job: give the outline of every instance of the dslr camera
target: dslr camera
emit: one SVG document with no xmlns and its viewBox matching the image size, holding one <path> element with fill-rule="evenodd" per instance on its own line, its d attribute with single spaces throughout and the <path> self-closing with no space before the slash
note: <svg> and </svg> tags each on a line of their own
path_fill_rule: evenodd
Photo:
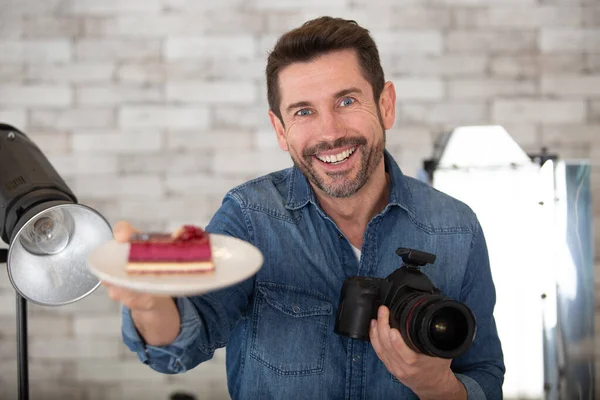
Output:
<svg viewBox="0 0 600 400">
<path fill-rule="evenodd" d="M 398 248 L 395 253 L 402 258 L 403 265 L 384 279 L 354 276 L 345 280 L 342 287 L 339 305 L 336 317 L 335 333 L 347 337 L 369 341 L 370 320 L 376 319 L 379 306 L 384 305 L 390 309 L 390 326 L 399 330 L 405 342 L 413 351 L 435 357 L 451 359 L 463 354 L 472 345 L 476 332 L 476 321 L 473 313 L 465 304 L 443 296 L 426 275 L 420 271 L 420 267 L 435 262 L 436 255 L 407 248 Z"/>
</svg>

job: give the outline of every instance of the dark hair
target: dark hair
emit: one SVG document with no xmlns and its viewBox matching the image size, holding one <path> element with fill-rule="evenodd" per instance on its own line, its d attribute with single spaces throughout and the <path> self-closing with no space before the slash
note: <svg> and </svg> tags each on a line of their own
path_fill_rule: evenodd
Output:
<svg viewBox="0 0 600 400">
<path fill-rule="evenodd" d="M 327 53 L 340 50 L 352 49 L 356 52 L 363 76 L 370 84 L 372 88 L 374 99 L 378 100 L 384 86 L 384 74 L 380 61 L 378 49 L 368 30 L 360 26 L 354 21 L 328 17 L 321 17 L 305 23 L 301 26 L 286 33 L 280 37 L 268 58 L 266 70 L 268 103 L 270 108 L 283 123 L 280 108 L 279 71 L 287 66 L 296 62 L 307 62 Z"/>
</svg>

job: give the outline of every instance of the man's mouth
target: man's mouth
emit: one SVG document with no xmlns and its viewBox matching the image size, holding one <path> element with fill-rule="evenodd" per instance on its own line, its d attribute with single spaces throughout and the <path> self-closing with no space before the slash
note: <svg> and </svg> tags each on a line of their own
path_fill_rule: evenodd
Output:
<svg viewBox="0 0 600 400">
<path fill-rule="evenodd" d="M 348 149 L 336 154 L 330 155 L 322 155 L 316 154 L 315 157 L 324 163 L 333 164 L 333 165 L 342 163 L 345 161 L 356 151 L 357 147 L 352 148 Z"/>
</svg>

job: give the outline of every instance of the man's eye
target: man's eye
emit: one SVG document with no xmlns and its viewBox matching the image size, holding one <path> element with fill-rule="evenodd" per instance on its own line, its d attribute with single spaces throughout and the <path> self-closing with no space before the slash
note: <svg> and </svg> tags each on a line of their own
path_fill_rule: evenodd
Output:
<svg viewBox="0 0 600 400">
<path fill-rule="evenodd" d="M 352 98 L 346 98 L 342 100 L 340 104 L 342 107 L 346 107 L 354 103 L 356 101 Z"/>
<path fill-rule="evenodd" d="M 300 109 L 296 114 L 296 115 L 301 116 L 306 116 L 311 114 L 311 111 L 307 109 Z"/>
</svg>

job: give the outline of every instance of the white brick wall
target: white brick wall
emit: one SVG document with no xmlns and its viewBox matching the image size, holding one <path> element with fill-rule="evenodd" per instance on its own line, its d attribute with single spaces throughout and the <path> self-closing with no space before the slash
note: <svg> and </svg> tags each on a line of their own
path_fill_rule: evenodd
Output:
<svg viewBox="0 0 600 400">
<path fill-rule="evenodd" d="M 0 40 L 0 53 L 2 56 L 2 63 L 16 64 L 21 63 L 40 63 L 71 62 L 73 55 L 72 47 L 70 41 L 64 39 L 40 40 L 24 40 L 20 41 L 12 40 L 7 40 L 2 37 Z"/>
<path fill-rule="evenodd" d="M 477 99 L 504 97 L 526 96 L 536 94 L 537 88 L 537 82 L 532 79 L 499 79 L 482 78 L 478 79 L 463 79 L 449 80 L 448 85 L 448 94 L 450 98 Z"/>
<path fill-rule="evenodd" d="M 543 52 L 557 52 L 561 51 L 570 53 L 589 52 L 598 52 L 600 49 L 600 29 L 572 29 L 574 28 L 552 29 L 541 29 L 540 47 Z"/>
<path fill-rule="evenodd" d="M 75 89 L 76 104 L 84 106 L 117 106 L 122 104 L 143 103 L 157 103 L 162 102 L 164 98 L 162 87 L 157 85 L 151 86 L 147 85 L 116 85 L 96 84 L 92 86 L 80 86 Z"/>
<path fill-rule="evenodd" d="M 17 127 L 21 127 L 26 126 L 27 120 L 27 113 L 25 109 L 4 108 L 0 108 L 0 120 L 4 121 L 7 123 Z"/>
<path fill-rule="evenodd" d="M 69 338 L 56 338 L 44 336 L 40 338 L 31 338 L 29 341 L 29 354 L 31 359 L 50 360 L 64 360 L 87 359 L 115 359 L 120 355 L 121 344 L 117 341 L 108 338 L 91 338 L 87 337 Z"/>
<path fill-rule="evenodd" d="M 115 69 L 115 65 L 111 63 L 70 63 L 64 64 L 32 64 L 28 65 L 24 74 L 27 81 L 34 83 L 76 83 L 80 84 L 89 83 L 100 84 L 98 83 L 108 84 L 111 80 Z"/>
<path fill-rule="evenodd" d="M 463 76 L 481 76 L 486 73 L 488 62 L 488 58 L 481 55 L 468 55 L 444 54 L 435 56 L 427 55 L 391 55 L 384 52 L 381 56 L 385 75 L 431 76 L 436 77 Z"/>
<path fill-rule="evenodd" d="M 126 61 L 130 61 L 134 60 L 141 61 L 149 61 L 161 59 L 161 41 L 156 39 L 152 40 L 128 39 L 82 39 L 77 41 L 75 45 L 74 56 L 77 61 L 103 61 L 107 60 Z"/>
<path fill-rule="evenodd" d="M 114 110 L 109 108 L 76 108 L 56 110 L 47 110 L 41 107 L 30 111 L 30 115 L 29 126 L 36 128 L 41 128 L 61 130 L 77 128 L 109 128 L 114 126 L 115 116 Z"/>
<path fill-rule="evenodd" d="M 167 148 L 175 150 L 217 150 L 226 151 L 229 149 L 246 149 L 252 147 L 253 134 L 251 131 L 229 130 L 225 130 L 215 129 L 208 132 L 187 130 L 169 130 L 167 140 Z"/>
<path fill-rule="evenodd" d="M 376 28 L 371 28 L 373 36 L 381 52 L 386 55 L 407 54 L 432 54 L 436 55 L 442 53 L 443 43 L 443 39 L 441 31 L 437 30 L 415 29 L 402 31 L 387 31 L 385 32 L 377 31 Z M 274 45 L 274 40 L 270 45 Z"/>
<path fill-rule="evenodd" d="M 112 15 L 116 13 L 158 13 L 161 9 L 162 5 L 160 0 L 105 0 L 101 2 L 93 0 L 79 0 L 73 3 L 72 12 L 76 14 L 107 15 Z"/>
<path fill-rule="evenodd" d="M 167 37 L 165 44 L 165 56 L 167 60 L 172 60 L 201 59 L 214 57 L 231 59 L 242 58 L 246 59 L 251 58 L 255 55 L 256 43 L 253 38 L 246 35 L 216 35 L 213 37 Z M 223 49 L 228 49 L 224 53 Z"/>
<path fill-rule="evenodd" d="M 494 102 L 492 110 L 492 117 L 494 121 L 502 123 L 507 122 L 533 122 L 538 121 L 558 123 L 574 123 L 586 121 L 586 105 L 584 101 L 540 100 L 506 100 L 502 99 Z"/>
<path fill-rule="evenodd" d="M 253 82 L 238 82 L 230 81 L 228 82 L 185 82 L 173 84 L 168 84 L 166 88 L 166 98 L 168 102 L 175 103 L 196 103 L 229 104 L 253 104 L 257 99 L 257 91 Z"/>
<path fill-rule="evenodd" d="M 4 85 L 0 85 L 0 92 L 2 96 L 0 100 L 0 106 L 31 106 L 57 108 L 58 107 L 67 107 L 71 105 L 73 101 L 72 91 L 66 86 L 42 85 L 29 85 L 8 84 Z"/>
<path fill-rule="evenodd" d="M 158 152 L 163 146 L 163 131 L 149 129 L 141 130 L 106 130 L 90 129 L 86 130 L 78 129 L 73 131 L 71 142 L 73 152 L 90 152 L 93 154 L 106 153 L 111 154 L 129 154 Z"/>
<path fill-rule="evenodd" d="M 401 101 L 410 100 L 441 100 L 444 96 L 444 84 L 441 79 L 423 78 L 394 78 L 388 76 L 388 80 L 393 80 L 397 94 L 397 99 Z"/>
<path fill-rule="evenodd" d="M 39 39 L 48 38 L 66 38 L 70 37 L 75 38 L 79 34 L 81 25 L 79 19 L 75 17 L 71 17 L 40 15 L 29 15 L 22 18 L 21 26 L 23 31 L 22 36 L 25 38 Z"/>
<path fill-rule="evenodd" d="M 487 107 L 485 103 L 480 101 L 445 101 L 438 103 L 399 103 L 399 118 L 398 122 L 403 121 L 411 123 L 440 124 L 450 124 L 454 125 L 467 124 L 478 124 L 487 121 Z"/>
<path fill-rule="evenodd" d="M 519 54 L 533 52 L 537 46 L 537 35 L 535 31 L 531 30 L 497 30 L 495 31 L 486 29 L 481 31 L 463 30 L 450 31 L 446 37 L 446 49 L 452 52 L 463 53 L 472 53 L 513 54 Z"/>
<path fill-rule="evenodd" d="M 550 96 L 555 96 L 580 98 L 582 96 L 600 98 L 600 74 L 596 75 L 544 75 L 541 79 L 541 90 L 543 94 Z"/>
<path fill-rule="evenodd" d="M 600 255 L 600 10 L 597 0 L 429 0 L 335 0 L 331 1 L 219 0 L 3 0 L 0 18 L 0 120 L 23 129 L 44 151 L 81 200 L 102 212 L 112 222 L 126 218 L 142 229 L 170 229 L 184 223 L 207 224 L 228 189 L 257 175 L 292 165 L 288 155 L 279 149 L 267 116 L 264 73 L 266 55 L 282 32 L 318 15 L 334 15 L 356 20 L 370 30 L 378 43 L 386 77 L 396 85 L 398 97 L 397 122 L 387 134 L 387 145 L 407 174 L 414 175 L 425 157 L 430 157 L 434 139 L 441 131 L 465 124 L 501 123 L 527 151 L 538 151 L 543 145 L 565 157 L 590 157 L 593 167 L 596 250 Z M 205 399 L 227 399 L 223 350 L 212 361 L 183 376 L 160 375 L 143 366 L 121 343 L 119 306 L 101 289 L 75 304 L 53 308 L 30 305 L 32 398 L 105 400 L 110 399 L 165 399 L 176 390 L 185 390 Z M 0 274 L 0 399 L 16 398 L 15 297 L 6 274 Z"/>
<path fill-rule="evenodd" d="M 119 109 L 119 125 L 125 128 L 207 128 L 209 125 L 209 109 L 201 106 L 191 107 L 193 106 L 124 106 Z"/>
<path fill-rule="evenodd" d="M 539 67 L 541 63 L 539 57 L 535 55 L 512 55 L 508 56 L 502 55 L 490 57 L 490 72 L 493 77 L 511 77 L 515 78 L 532 77 L 537 77 L 540 69 Z"/>
</svg>

